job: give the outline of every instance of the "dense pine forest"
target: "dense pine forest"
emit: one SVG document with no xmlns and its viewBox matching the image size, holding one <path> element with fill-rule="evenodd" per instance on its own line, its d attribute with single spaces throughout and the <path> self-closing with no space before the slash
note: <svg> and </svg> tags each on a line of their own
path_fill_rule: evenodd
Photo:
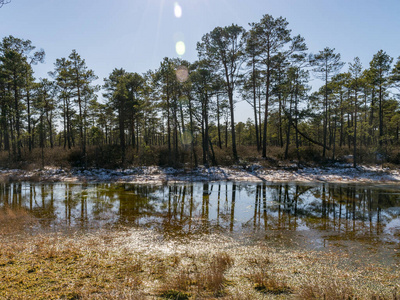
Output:
<svg viewBox="0 0 400 300">
<path fill-rule="evenodd" d="M 191 62 L 178 58 L 164 58 L 157 69 L 140 74 L 121 69 L 113 69 L 102 86 L 95 85 L 96 73 L 74 49 L 68 57 L 56 59 L 48 78 L 34 78 L 34 66 L 44 61 L 46 51 L 37 49 L 30 40 L 9 36 L 0 41 L 0 161 L 3 167 L 25 166 L 31 164 L 41 165 L 93 167 L 114 167 L 156 164 L 166 166 L 227 165 L 239 163 L 289 161 L 300 163 L 324 163 L 347 160 L 355 166 L 359 163 L 400 163 L 399 131 L 400 57 L 396 61 L 383 50 L 372 55 L 369 66 L 363 66 L 357 56 L 352 62 L 343 62 L 339 53 L 329 47 L 311 54 L 302 35 L 294 36 L 285 18 L 266 15 L 258 22 L 250 24 L 249 31 L 238 25 L 214 28 L 197 43 L 198 61 Z M 236 121 L 237 115 L 243 113 L 234 108 L 237 101 L 247 101 L 254 114 L 245 123 Z M 312 91 L 310 82 L 317 77 L 323 84 L 318 90 Z"/>
</svg>

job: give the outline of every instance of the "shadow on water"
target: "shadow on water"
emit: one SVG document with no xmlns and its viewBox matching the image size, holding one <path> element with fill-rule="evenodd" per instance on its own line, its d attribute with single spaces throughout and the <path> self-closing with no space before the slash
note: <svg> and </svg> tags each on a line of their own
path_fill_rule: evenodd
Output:
<svg viewBox="0 0 400 300">
<path fill-rule="evenodd" d="M 31 231 L 48 230 L 52 231 L 69 230 L 89 231 L 97 228 L 132 227 L 149 228 L 170 237 L 217 233 L 229 234 L 237 238 L 246 238 L 252 241 L 269 241 L 285 246 L 313 249 L 350 249 L 354 252 L 367 249 L 399 259 L 400 247 L 400 189 L 395 186 L 342 185 L 325 183 L 309 184 L 281 183 L 283 184 L 253 183 L 214 182 L 161 185 L 106 184 L 32 183 L 0 183 L 0 211 L 24 209 L 38 220 L 38 224 Z"/>
</svg>

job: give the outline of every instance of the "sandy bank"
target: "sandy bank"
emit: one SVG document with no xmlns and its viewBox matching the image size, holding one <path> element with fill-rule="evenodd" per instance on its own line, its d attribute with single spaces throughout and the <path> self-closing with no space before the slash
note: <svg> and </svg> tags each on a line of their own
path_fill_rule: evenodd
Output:
<svg viewBox="0 0 400 300">
<path fill-rule="evenodd" d="M 200 167 L 193 169 L 175 169 L 169 167 L 165 168 L 152 166 L 148 167 L 134 167 L 130 168 L 113 170 L 105 169 L 92 169 L 88 170 L 72 169 L 60 169 L 47 167 L 43 169 L 32 170 L 6 169 L 0 170 L 0 177 L 3 182 L 14 181 L 64 182 L 110 182 L 133 183 L 156 183 L 160 184 L 170 182 L 218 181 L 277 182 L 285 182 L 289 181 L 304 182 L 369 183 L 384 183 L 395 184 L 400 183 L 400 172 L 396 169 L 383 168 L 380 166 L 361 166 L 355 169 L 345 165 L 339 165 L 332 167 L 323 167 L 287 168 L 275 169 L 265 168 L 259 165 L 252 165 L 245 167 L 238 166 L 228 167 L 209 167 L 211 168 Z"/>
</svg>

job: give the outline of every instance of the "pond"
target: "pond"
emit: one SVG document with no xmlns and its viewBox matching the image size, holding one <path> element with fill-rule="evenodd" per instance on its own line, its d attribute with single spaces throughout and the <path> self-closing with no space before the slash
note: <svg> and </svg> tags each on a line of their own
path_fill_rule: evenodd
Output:
<svg viewBox="0 0 400 300">
<path fill-rule="evenodd" d="M 267 241 L 283 246 L 311 250 L 322 250 L 343 249 L 354 255 L 363 252 L 390 263 L 400 260 L 400 190 L 398 186 L 381 185 L 333 184 L 327 183 L 309 184 L 287 183 L 247 183 L 224 182 L 202 183 L 182 183 L 163 185 L 145 185 L 108 183 L 84 184 L 56 183 L 22 183 L 0 183 L 0 209 L 5 210 L 9 209 L 14 210 L 22 208 L 26 210 L 38 220 L 38 224 L 27 230 L 32 232 L 39 231 L 57 231 L 70 230 L 89 231 L 102 228 L 138 227 L 151 229 L 160 233 L 166 238 L 189 237 L 200 234 L 210 234 L 214 233 L 231 235 L 238 239 L 246 239 L 252 242 Z"/>
</svg>

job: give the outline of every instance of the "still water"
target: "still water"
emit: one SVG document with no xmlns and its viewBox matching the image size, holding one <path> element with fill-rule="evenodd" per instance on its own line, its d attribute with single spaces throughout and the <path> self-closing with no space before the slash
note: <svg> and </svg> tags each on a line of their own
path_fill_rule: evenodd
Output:
<svg viewBox="0 0 400 300">
<path fill-rule="evenodd" d="M 166 237 L 189 237 L 199 234 L 221 233 L 231 235 L 238 239 L 267 240 L 286 246 L 315 249 L 351 248 L 353 252 L 362 249 L 368 249 L 382 256 L 388 255 L 397 260 L 400 252 L 400 187 L 383 185 L 343 185 L 323 183 L 319 184 L 308 184 L 286 183 L 281 184 L 217 182 L 213 183 L 185 183 L 166 185 L 104 184 L 36 183 L 0 183 L 0 210 L 24 208 L 39 221 L 37 226 L 29 230 L 46 231 L 78 230 L 88 231 L 100 228 L 137 227 L 148 228 L 162 234 Z"/>
</svg>

